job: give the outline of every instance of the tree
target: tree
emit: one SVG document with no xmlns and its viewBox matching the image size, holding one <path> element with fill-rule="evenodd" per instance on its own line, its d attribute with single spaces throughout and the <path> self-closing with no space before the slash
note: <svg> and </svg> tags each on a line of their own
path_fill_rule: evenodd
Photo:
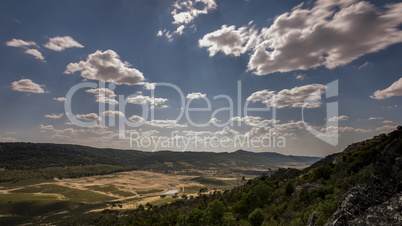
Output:
<svg viewBox="0 0 402 226">
<path fill-rule="evenodd" d="M 288 197 L 289 196 L 292 194 L 293 194 L 294 190 L 293 185 L 289 182 L 287 182 L 285 189 L 285 193 Z"/>
<path fill-rule="evenodd" d="M 207 210 L 206 208 L 207 220 L 208 222 L 213 225 L 220 224 L 225 211 L 225 208 L 223 204 L 220 200 L 215 200 L 211 202 L 208 205 Z"/>
<path fill-rule="evenodd" d="M 263 223 L 264 219 L 264 215 L 262 210 L 258 208 L 253 211 L 253 212 L 249 214 L 248 219 L 251 224 L 251 225 L 255 226 L 259 226 Z"/>
</svg>

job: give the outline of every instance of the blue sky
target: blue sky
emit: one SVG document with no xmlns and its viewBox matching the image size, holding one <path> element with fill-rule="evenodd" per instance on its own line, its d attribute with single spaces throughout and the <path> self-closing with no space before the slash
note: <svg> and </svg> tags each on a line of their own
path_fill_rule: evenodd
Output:
<svg viewBox="0 0 402 226">
<path fill-rule="evenodd" d="M 276 151 L 284 154 L 324 156 L 341 150 L 351 143 L 366 139 L 378 134 L 391 131 L 401 124 L 402 76 L 402 3 L 395 1 L 277 1 L 252 0 L 248 1 L 209 0 L 165 1 L 145 0 L 133 1 L 0 1 L 0 10 L 0 141 L 71 143 L 102 147 L 147 150 L 183 150 L 183 147 L 130 146 L 129 131 L 145 139 L 169 137 L 170 141 L 191 138 L 195 132 L 208 137 L 227 137 L 231 143 L 234 135 L 264 138 L 273 130 L 285 139 L 286 147 L 244 147 L 243 149 L 254 151 Z M 101 80 L 117 86 L 103 94 L 89 88 L 81 89 L 72 97 L 72 115 L 82 121 L 95 121 L 98 125 L 87 128 L 72 124 L 67 117 L 63 98 L 72 87 L 83 82 L 89 82 L 99 85 Z M 200 128 L 191 124 L 186 116 L 174 121 L 180 112 L 187 109 L 181 105 L 179 93 L 171 88 L 160 86 L 153 87 L 154 83 L 169 83 L 179 87 L 186 102 L 191 101 L 190 107 L 207 107 L 206 98 L 211 102 L 211 111 L 189 113 L 192 121 L 208 125 Z M 272 125 L 272 112 L 251 112 L 247 115 L 237 113 L 239 101 L 243 106 L 248 99 L 252 107 L 264 107 L 280 94 L 281 98 L 277 104 L 276 127 Z M 338 123 L 337 129 L 326 127 L 326 104 L 335 101 L 338 106 L 338 117 L 329 121 Z M 302 101 L 319 88 L 322 99 L 304 109 L 305 119 L 302 123 Z M 126 126 L 125 139 L 119 139 L 119 120 L 140 121 L 142 126 L 132 128 Z M 139 118 L 143 109 L 138 103 L 155 103 L 155 122 L 148 117 Z M 210 147 L 196 146 L 194 142 L 186 151 L 234 151 L 239 147 Z M 325 95 L 325 85 L 338 80 L 338 96 L 328 100 Z M 216 95 L 226 95 L 233 100 L 233 114 L 225 110 L 213 117 L 214 110 L 230 106 L 224 98 L 213 100 Z M 123 111 L 120 107 L 119 95 L 125 98 L 136 95 Z M 310 125 L 321 134 L 311 134 L 304 125 Z M 233 122 L 224 126 L 215 126 L 213 122 Z M 239 81 L 241 85 L 241 99 L 237 99 Z M 268 125 L 257 125 L 265 120 L 270 120 Z M 335 145 L 328 143 L 328 139 L 337 141 Z M 106 107 L 105 111 L 99 109 L 100 103 Z M 111 118 L 117 123 L 113 126 L 110 122 Z"/>
</svg>

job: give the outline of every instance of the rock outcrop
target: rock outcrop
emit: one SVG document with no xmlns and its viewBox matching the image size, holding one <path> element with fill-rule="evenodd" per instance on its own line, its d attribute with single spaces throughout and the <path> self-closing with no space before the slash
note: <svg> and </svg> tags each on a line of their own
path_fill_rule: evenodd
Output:
<svg viewBox="0 0 402 226">
<path fill-rule="evenodd" d="M 378 205 L 370 207 L 365 211 L 365 213 L 360 216 L 356 219 L 351 222 L 351 225 L 388 225 L 402 225 L 402 193 L 399 193 L 387 201 Z"/>
<path fill-rule="evenodd" d="M 308 193 L 313 190 L 316 189 L 317 189 L 321 187 L 325 187 L 324 186 L 323 184 L 313 183 L 307 183 L 305 184 L 304 184 L 297 186 L 293 194 L 292 195 L 293 198 L 297 198 L 300 192 L 301 192 L 304 188 L 307 192 Z"/>
</svg>

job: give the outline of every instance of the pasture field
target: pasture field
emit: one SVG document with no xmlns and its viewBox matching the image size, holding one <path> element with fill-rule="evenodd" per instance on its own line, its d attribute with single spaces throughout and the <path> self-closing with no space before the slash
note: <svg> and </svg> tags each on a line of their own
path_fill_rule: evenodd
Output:
<svg viewBox="0 0 402 226">
<path fill-rule="evenodd" d="M 211 191 L 229 189 L 241 184 L 240 176 L 213 176 L 209 175 L 201 176 L 195 176 L 159 173 L 144 171 L 129 171 L 109 175 L 86 177 L 70 179 L 36 180 L 24 180 L 16 182 L 8 182 L 0 183 L 0 221 L 8 225 L 15 225 L 27 223 L 67 225 L 74 223 L 91 223 L 93 219 L 100 215 L 103 209 L 130 209 L 135 208 L 140 204 L 144 205 L 148 202 L 154 205 L 159 205 L 181 199 L 181 195 L 196 196 L 201 188 L 207 188 Z M 174 194 L 169 194 L 161 198 L 161 193 L 177 189 L 178 198 L 173 198 Z"/>
</svg>

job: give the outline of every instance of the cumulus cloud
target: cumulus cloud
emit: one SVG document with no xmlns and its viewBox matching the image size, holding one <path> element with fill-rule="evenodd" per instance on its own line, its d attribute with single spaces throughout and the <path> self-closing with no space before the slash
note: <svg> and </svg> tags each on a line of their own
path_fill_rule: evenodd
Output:
<svg viewBox="0 0 402 226">
<path fill-rule="evenodd" d="M 216 124 L 220 122 L 221 121 L 216 118 L 211 118 L 208 123 L 211 124 Z"/>
<path fill-rule="evenodd" d="M 319 128 L 319 130 L 323 133 L 327 133 L 332 134 L 330 133 L 335 132 L 337 131 L 343 133 L 352 133 L 350 132 L 359 133 L 365 133 L 372 132 L 372 130 L 363 129 L 359 128 L 355 128 L 348 126 L 343 127 L 339 126 L 330 126 L 326 127 Z"/>
<path fill-rule="evenodd" d="M 148 90 L 154 90 L 155 88 L 156 83 L 154 83 L 144 82 L 143 84 L 145 89 Z"/>
<path fill-rule="evenodd" d="M 174 128 L 183 127 L 187 127 L 187 125 L 181 124 L 180 124 L 175 120 L 153 120 L 151 121 L 147 121 L 146 124 L 154 127 L 165 128 Z"/>
<path fill-rule="evenodd" d="M 385 120 L 380 123 L 387 124 L 393 124 L 394 122 L 390 120 Z"/>
<path fill-rule="evenodd" d="M 245 34 L 242 38 L 231 38 L 220 44 L 221 39 L 212 40 L 213 44 L 199 46 L 208 48 L 210 55 L 214 55 L 217 50 L 229 55 L 241 55 L 243 51 L 239 51 L 239 48 L 254 39 L 253 46 L 248 49 L 251 53 L 247 69 L 257 75 L 265 75 L 277 72 L 287 72 L 297 70 L 304 70 L 324 66 L 330 69 L 347 64 L 365 54 L 378 51 L 396 43 L 402 42 L 402 34 L 399 27 L 402 22 L 402 3 L 387 4 L 384 8 L 379 8 L 369 2 L 363 1 L 358 2 L 351 0 L 317 0 L 312 8 L 303 8 L 303 3 L 290 11 L 277 16 L 270 27 L 264 27 L 259 30 L 258 39 L 254 34 L 250 35 Z M 225 25 L 219 30 L 205 35 L 200 41 L 214 34 L 224 33 L 222 29 L 226 30 L 232 26 Z M 239 32 L 243 28 L 233 30 Z M 232 52 L 226 48 L 233 48 Z"/>
<path fill-rule="evenodd" d="M 29 47 L 31 46 L 38 47 L 38 46 L 35 42 L 31 41 L 26 41 L 19 39 L 17 39 L 13 38 L 12 40 L 5 43 L 7 46 L 14 47 Z"/>
<path fill-rule="evenodd" d="M 118 103 L 118 101 L 114 99 L 113 99 L 109 97 L 114 97 L 116 96 L 113 90 L 111 90 L 107 88 L 98 88 L 94 89 L 90 89 L 85 91 L 89 93 L 95 94 L 96 102 L 105 103 L 113 105 L 117 105 Z"/>
<path fill-rule="evenodd" d="M 74 114 L 75 118 L 87 121 L 101 121 L 101 117 L 99 116 L 95 113 L 90 113 L 86 114 L 77 114 L 75 116 Z"/>
<path fill-rule="evenodd" d="M 58 113 L 51 113 L 53 114 L 48 114 L 43 117 L 55 119 L 60 119 L 64 114 L 65 113 L 56 114 Z"/>
<path fill-rule="evenodd" d="M 289 108 L 303 107 L 304 102 L 309 99 L 309 103 L 305 108 L 316 108 L 321 106 L 321 101 L 312 101 L 318 99 L 319 95 L 313 95 L 318 89 L 321 95 L 324 92 L 325 86 L 320 84 L 310 84 L 304 86 L 296 87 L 289 89 L 285 89 L 278 92 L 274 91 L 271 91 L 267 89 L 255 92 L 247 98 L 247 101 L 256 102 L 268 103 L 272 106 L 277 106 L 275 107 L 280 108 L 291 107 Z"/>
<path fill-rule="evenodd" d="M 394 82 L 391 86 L 383 90 L 379 90 L 375 91 L 373 95 L 370 96 L 370 98 L 375 99 L 384 99 L 396 96 L 402 96 L 402 76 L 398 81 Z"/>
<path fill-rule="evenodd" d="M 215 0 L 176 0 L 173 6 L 174 9 L 171 13 L 174 19 L 173 24 L 187 24 L 191 22 L 197 17 L 200 15 L 204 14 L 208 14 L 208 12 L 217 8 L 217 4 L 216 4 Z M 202 4 L 202 8 L 196 7 L 196 3 Z"/>
<path fill-rule="evenodd" d="M 336 121 L 344 121 L 349 119 L 349 117 L 345 115 L 340 115 L 342 116 L 335 116 L 331 118 L 330 118 L 327 120 L 331 122 Z"/>
<path fill-rule="evenodd" d="M 130 117 L 129 120 L 136 123 L 137 122 L 143 122 L 146 120 L 140 116 L 136 115 L 134 115 Z"/>
<path fill-rule="evenodd" d="M 211 11 L 217 8 L 217 4 L 216 4 L 215 0 L 176 0 L 173 5 L 173 9 L 171 13 L 173 17 L 173 23 L 177 26 L 176 30 L 172 31 L 165 29 L 157 31 L 157 36 L 160 37 L 165 36 L 169 41 L 173 41 L 173 35 L 182 35 L 187 27 L 193 28 L 195 26 L 194 24 L 190 26 L 189 24 L 193 22 L 194 19 L 203 14 L 207 14 Z"/>
<path fill-rule="evenodd" d="M 387 133 L 391 132 L 397 128 L 397 126 L 391 125 L 386 125 L 379 127 L 375 129 L 378 132 L 383 133 Z"/>
<path fill-rule="evenodd" d="M 11 82 L 12 90 L 21 92 L 38 93 L 45 93 L 45 92 L 42 87 L 45 87 L 45 85 L 42 85 L 34 83 L 32 80 L 28 79 L 20 79 L 22 80 Z"/>
<path fill-rule="evenodd" d="M 246 124 L 246 125 L 253 126 L 271 125 L 273 125 L 274 121 L 276 123 L 280 121 L 278 120 L 272 120 L 274 119 L 269 120 L 265 119 L 264 121 L 261 117 L 257 116 L 249 116 L 239 117 L 237 116 L 230 119 L 230 120 L 234 122 L 242 122 Z"/>
<path fill-rule="evenodd" d="M 101 114 L 104 116 L 114 116 L 123 117 L 125 116 L 122 112 L 118 111 L 106 110 L 108 111 L 105 111 Z"/>
<path fill-rule="evenodd" d="M 162 104 L 166 102 L 169 99 L 163 98 L 153 98 L 149 96 L 144 96 L 141 94 L 134 97 L 128 98 L 127 97 L 127 102 L 133 104 L 141 105 L 144 104 L 149 104 L 153 106 L 157 106 Z"/>
<path fill-rule="evenodd" d="M 41 60 L 45 62 L 45 59 L 41 53 L 42 52 L 40 52 L 36 49 L 28 49 L 24 52 L 26 53 L 33 56 L 37 59 Z"/>
<path fill-rule="evenodd" d="M 199 47 L 204 47 L 208 49 L 210 56 L 213 56 L 220 51 L 227 55 L 239 56 L 254 47 L 256 43 L 258 38 L 257 31 L 252 28 L 248 28 L 244 26 L 237 29 L 235 26 L 230 26 L 224 25 L 218 30 L 213 32 L 206 35 L 201 39 L 199 41 Z"/>
<path fill-rule="evenodd" d="M 58 98 L 54 98 L 52 99 L 60 102 L 63 102 L 67 99 L 64 97 L 56 97 Z"/>
<path fill-rule="evenodd" d="M 15 38 L 10 41 L 6 42 L 7 47 L 8 46 L 15 47 L 19 47 L 25 49 L 25 53 L 33 56 L 37 59 L 42 60 L 40 61 L 46 62 L 45 59 L 39 50 L 30 48 L 28 47 L 39 47 L 35 42 L 31 41 L 26 41 L 19 39 L 15 39 Z"/>
<path fill-rule="evenodd" d="M 131 65 L 127 62 L 122 62 L 118 54 L 112 50 L 107 50 L 103 52 L 98 49 L 96 52 L 89 55 L 86 61 L 81 61 L 77 63 L 70 63 L 67 67 L 64 73 L 68 74 L 72 74 L 79 71 L 81 72 L 80 76 L 86 79 L 97 80 L 107 82 L 112 82 L 118 84 L 134 85 L 139 84 L 144 80 L 143 74 L 138 70 L 134 68 L 130 68 Z"/>
<path fill-rule="evenodd" d="M 49 41 L 43 46 L 45 47 L 52 50 L 60 52 L 68 48 L 72 48 L 74 47 L 79 48 L 83 48 L 84 46 L 79 43 L 71 37 L 69 36 L 65 36 L 63 37 L 59 37 L 49 38 Z"/>
<path fill-rule="evenodd" d="M 203 94 L 199 92 L 192 92 L 194 93 L 190 93 L 185 97 L 188 99 L 198 99 L 205 98 L 206 96 L 206 94 Z"/>
</svg>

